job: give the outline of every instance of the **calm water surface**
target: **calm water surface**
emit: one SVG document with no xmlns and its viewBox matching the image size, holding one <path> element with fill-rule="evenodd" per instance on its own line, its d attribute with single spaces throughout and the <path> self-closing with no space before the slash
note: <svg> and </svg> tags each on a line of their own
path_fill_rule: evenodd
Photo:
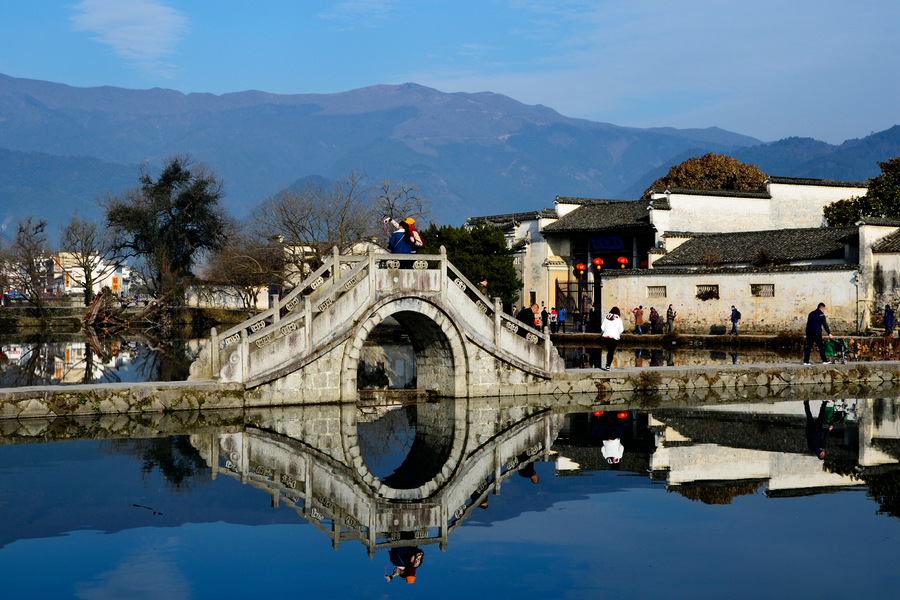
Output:
<svg viewBox="0 0 900 600">
<path fill-rule="evenodd" d="M 208 415 L 159 416 L 141 421 L 0 422 L 5 437 L 0 438 L 0 560 L 4 598 L 67 598 L 428 597 L 559 598 L 846 597 L 895 598 L 900 580 L 900 486 L 900 403 L 893 400 L 838 400 L 809 402 L 811 424 L 802 402 L 643 410 L 596 407 L 588 413 L 506 399 L 403 405 L 319 407 Z M 416 548 L 424 553 L 413 584 L 384 578 L 393 571 L 389 548 Z M 385 487 L 407 490 L 441 481 L 424 503 L 401 503 L 385 498 Z M 356 471 L 334 457 L 355 444 L 365 463 Z M 811 442 L 826 449 L 824 462 L 809 452 Z M 448 461 L 457 461 L 449 478 L 440 473 Z M 831 420 L 830 434 L 811 440 Z"/>
</svg>

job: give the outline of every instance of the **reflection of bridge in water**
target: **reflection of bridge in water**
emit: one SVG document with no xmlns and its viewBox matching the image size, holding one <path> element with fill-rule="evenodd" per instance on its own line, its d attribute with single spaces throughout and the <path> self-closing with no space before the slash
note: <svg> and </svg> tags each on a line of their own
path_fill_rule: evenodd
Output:
<svg viewBox="0 0 900 600">
<path fill-rule="evenodd" d="M 415 405 L 415 437 L 408 455 L 394 474 L 379 481 L 368 468 L 361 453 L 357 431 L 357 405 L 346 404 L 270 410 L 253 414 L 243 432 L 191 435 L 191 441 L 211 467 L 213 478 L 222 473 L 267 492 L 271 497 L 272 506 L 288 506 L 331 537 L 335 549 L 343 540 L 356 540 L 366 545 L 371 558 L 377 549 L 437 543 L 445 550 L 448 537 L 490 493 L 500 493 L 502 481 L 539 458 L 546 460 L 563 418 L 541 405 L 514 405 L 496 400 L 446 400 Z"/>
</svg>

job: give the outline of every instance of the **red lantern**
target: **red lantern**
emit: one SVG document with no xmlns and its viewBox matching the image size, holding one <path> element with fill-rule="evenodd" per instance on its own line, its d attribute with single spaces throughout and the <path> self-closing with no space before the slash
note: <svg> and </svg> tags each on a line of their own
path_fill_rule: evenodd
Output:
<svg viewBox="0 0 900 600">
<path fill-rule="evenodd" d="M 628 413 L 626 412 L 621 412 L 617 413 L 617 418 L 620 419 L 625 419 L 628 417 Z"/>
<path fill-rule="evenodd" d="M 593 263 L 599 271 L 604 263 L 603 259 L 599 257 L 593 259 Z"/>
<path fill-rule="evenodd" d="M 584 263 L 578 263 L 576 266 L 576 270 L 578 271 L 580 275 L 583 275 L 587 267 Z"/>
<path fill-rule="evenodd" d="M 618 261 L 620 264 L 622 269 L 624 269 L 626 264 L 630 261 L 625 257 L 620 257 L 619 256 Z"/>
<path fill-rule="evenodd" d="M 604 411 L 597 411 L 593 413 L 595 417 L 599 417 L 603 415 L 604 413 Z"/>
</svg>

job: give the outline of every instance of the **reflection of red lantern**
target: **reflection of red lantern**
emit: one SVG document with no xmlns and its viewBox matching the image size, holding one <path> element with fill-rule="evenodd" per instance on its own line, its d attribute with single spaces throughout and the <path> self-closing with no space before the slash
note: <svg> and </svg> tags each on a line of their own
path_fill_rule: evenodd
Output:
<svg viewBox="0 0 900 600">
<path fill-rule="evenodd" d="M 617 413 L 617 418 L 621 419 L 625 419 L 628 417 L 628 413 L 626 412 L 621 412 Z"/>
<path fill-rule="evenodd" d="M 604 413 L 604 411 L 597 411 L 593 413 L 595 417 L 599 417 L 603 415 Z"/>
<path fill-rule="evenodd" d="M 622 269 L 624 269 L 626 264 L 630 261 L 625 257 L 620 257 L 617 259 Z"/>
<path fill-rule="evenodd" d="M 593 263 L 599 271 L 604 263 L 603 259 L 599 257 L 593 259 Z"/>
<path fill-rule="evenodd" d="M 576 265 L 576 269 L 579 273 L 579 275 L 583 275 L 587 267 L 584 263 L 579 263 Z"/>
</svg>

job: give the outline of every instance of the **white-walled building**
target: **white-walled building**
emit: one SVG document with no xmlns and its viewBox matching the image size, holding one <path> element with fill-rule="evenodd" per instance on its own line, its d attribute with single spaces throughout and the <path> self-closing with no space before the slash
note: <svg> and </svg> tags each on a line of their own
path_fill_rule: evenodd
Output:
<svg viewBox="0 0 900 600">
<path fill-rule="evenodd" d="M 524 284 L 519 302 L 566 306 L 570 313 L 582 311 L 592 303 L 605 310 L 616 304 L 623 310 L 639 305 L 655 307 L 662 315 L 670 303 L 675 305 L 681 330 L 708 333 L 726 324 L 733 303 L 742 311 L 744 330 L 772 332 L 797 329 L 820 300 L 829 306 L 829 318 L 844 331 L 867 327 L 885 304 L 900 302 L 900 223 L 873 219 L 851 228 L 825 228 L 823 208 L 834 201 L 865 195 L 866 183 L 779 177 L 769 177 L 765 189 L 753 191 L 703 190 L 672 188 L 652 190 L 651 198 L 631 201 L 556 197 L 554 209 L 468 219 L 467 227 L 479 222 L 502 230 L 515 254 Z M 595 260 L 602 261 L 602 271 L 595 268 Z M 710 297 L 710 290 L 718 291 L 718 298 Z"/>
</svg>

